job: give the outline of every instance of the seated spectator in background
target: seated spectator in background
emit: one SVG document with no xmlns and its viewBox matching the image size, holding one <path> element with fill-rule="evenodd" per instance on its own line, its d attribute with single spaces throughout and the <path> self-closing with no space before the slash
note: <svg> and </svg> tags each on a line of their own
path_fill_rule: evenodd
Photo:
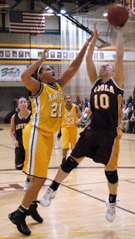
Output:
<svg viewBox="0 0 135 239">
<path fill-rule="evenodd" d="M 131 133 L 135 133 L 135 112 L 133 112 L 130 120 L 129 121 L 129 127 L 128 132 Z"/>
<path fill-rule="evenodd" d="M 120 130 L 121 128 L 122 132 L 128 132 L 129 130 L 129 121 L 131 118 L 133 112 L 132 109 L 132 103 L 129 103 L 127 109 L 123 109 L 123 118 L 120 125 Z"/>
<path fill-rule="evenodd" d="M 87 120 L 88 114 L 88 109 L 90 108 L 86 107 L 85 106 L 83 103 L 82 108 L 82 112 L 81 112 L 83 120 Z"/>
<path fill-rule="evenodd" d="M 89 108 L 90 104 L 90 103 L 87 97 L 85 99 L 85 104 L 84 102 L 85 108 Z"/>
<path fill-rule="evenodd" d="M 83 102 L 81 98 L 79 97 L 81 96 L 77 96 L 76 99 L 75 104 L 78 105 L 79 108 L 82 113 L 82 108 Z"/>
<path fill-rule="evenodd" d="M 124 119 L 127 120 L 128 118 L 128 109 L 127 111 L 128 105 L 125 103 L 124 102 L 122 109 L 123 117 L 123 121 Z"/>
<path fill-rule="evenodd" d="M 128 100 L 127 98 L 127 104 L 131 103 L 132 104 L 133 104 L 133 100 L 132 96 L 129 96 Z"/>
<path fill-rule="evenodd" d="M 82 128 L 86 126 L 89 121 L 90 108 L 86 107 L 85 107 L 84 103 L 82 106 L 82 110 L 81 115 L 82 113 L 82 118 L 81 125 L 80 125 Z"/>
<path fill-rule="evenodd" d="M 77 105 L 82 104 L 82 100 L 79 95 L 78 97 L 77 95 L 75 103 Z"/>
</svg>

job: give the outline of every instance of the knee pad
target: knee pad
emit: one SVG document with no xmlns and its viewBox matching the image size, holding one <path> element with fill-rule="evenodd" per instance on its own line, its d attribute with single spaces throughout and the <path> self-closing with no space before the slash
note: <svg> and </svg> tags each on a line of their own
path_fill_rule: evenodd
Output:
<svg viewBox="0 0 135 239">
<path fill-rule="evenodd" d="M 17 171 L 18 170 L 22 170 L 24 165 L 20 166 L 21 167 L 16 166 Z"/>
<path fill-rule="evenodd" d="M 78 164 L 70 155 L 65 162 L 61 164 L 61 168 L 64 172 L 69 173 L 75 168 L 76 168 Z"/>
<path fill-rule="evenodd" d="M 109 183 L 114 184 L 118 182 L 118 177 L 117 170 L 113 171 L 105 171 L 105 174 L 107 179 Z"/>
</svg>

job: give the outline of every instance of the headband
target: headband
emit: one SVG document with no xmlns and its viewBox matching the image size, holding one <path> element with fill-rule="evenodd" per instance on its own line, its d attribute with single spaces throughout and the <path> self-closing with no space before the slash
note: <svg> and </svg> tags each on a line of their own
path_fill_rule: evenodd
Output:
<svg viewBox="0 0 135 239">
<path fill-rule="evenodd" d="M 44 65 L 40 65 L 40 66 L 37 71 L 37 80 L 39 80 L 39 73 L 40 71 L 43 66 Z"/>
</svg>

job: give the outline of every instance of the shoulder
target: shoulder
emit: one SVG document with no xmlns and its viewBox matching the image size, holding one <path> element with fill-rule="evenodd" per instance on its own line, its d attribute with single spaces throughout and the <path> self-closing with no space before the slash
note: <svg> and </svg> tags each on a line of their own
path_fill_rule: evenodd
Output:
<svg viewBox="0 0 135 239">
<path fill-rule="evenodd" d="M 18 113 L 17 111 L 14 115 L 13 113 L 12 119 L 15 119 L 19 117 L 18 114 Z"/>
<path fill-rule="evenodd" d="M 59 89 L 63 89 L 62 88 L 59 81 L 57 79 L 55 83 L 56 85 Z"/>
<path fill-rule="evenodd" d="M 100 83 L 102 79 L 101 78 L 97 78 L 93 83 L 91 86 L 92 88 Z"/>
<path fill-rule="evenodd" d="M 121 87 L 117 82 L 115 78 L 116 77 L 112 78 L 111 77 L 111 81 L 116 88 L 122 91 L 124 91 L 124 86 L 123 88 L 121 84 Z"/>
<path fill-rule="evenodd" d="M 34 95 L 30 95 L 29 98 L 37 98 L 42 92 L 44 88 L 45 84 L 41 82 L 40 83 L 40 88 L 38 92 Z"/>
<path fill-rule="evenodd" d="M 10 121 L 12 126 L 13 123 L 14 125 L 15 123 L 15 118 L 16 114 L 17 113 L 13 114 Z"/>
</svg>

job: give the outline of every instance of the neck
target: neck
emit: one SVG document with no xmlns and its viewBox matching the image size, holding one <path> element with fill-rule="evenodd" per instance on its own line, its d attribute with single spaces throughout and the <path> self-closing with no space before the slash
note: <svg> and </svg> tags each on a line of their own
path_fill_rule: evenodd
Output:
<svg viewBox="0 0 135 239">
<path fill-rule="evenodd" d="M 68 105 L 70 104 L 66 105 L 66 107 L 69 111 L 71 109 L 72 105 L 73 104 Z"/>
<path fill-rule="evenodd" d="M 109 77 L 107 76 L 103 76 L 105 77 L 101 77 L 103 83 L 105 83 L 111 79 L 110 75 Z"/>
<path fill-rule="evenodd" d="M 23 110 L 21 110 L 20 109 L 19 114 L 21 118 L 26 118 L 29 112 L 29 110 L 27 109 Z"/>
</svg>

